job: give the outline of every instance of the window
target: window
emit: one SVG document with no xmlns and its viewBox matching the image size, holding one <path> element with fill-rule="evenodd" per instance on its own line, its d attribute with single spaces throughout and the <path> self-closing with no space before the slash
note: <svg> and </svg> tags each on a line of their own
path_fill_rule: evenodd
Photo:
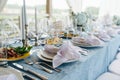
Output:
<svg viewBox="0 0 120 80">
<path fill-rule="evenodd" d="M 20 19 L 19 19 L 21 15 L 21 11 L 23 3 L 23 0 L 8 0 L 7 3 L 4 8 L 2 12 L 1 11 L 0 19 L 6 19 L 4 18 L 10 19 L 8 18 L 13 19 L 14 19 L 14 21 L 20 28 Z M 26 6 L 27 10 L 26 8 L 27 16 L 27 20 L 29 24 L 29 27 L 34 27 L 35 26 L 34 22 L 35 16 L 35 7 L 37 7 L 38 14 L 38 18 L 44 17 L 46 13 L 46 0 L 25 0 L 26 2 Z"/>
<path fill-rule="evenodd" d="M 69 15 L 69 8 L 67 3 L 66 0 L 52 0 L 52 2 L 53 12 L 52 12 L 54 17 L 57 19 L 63 18 L 64 16 Z"/>
</svg>

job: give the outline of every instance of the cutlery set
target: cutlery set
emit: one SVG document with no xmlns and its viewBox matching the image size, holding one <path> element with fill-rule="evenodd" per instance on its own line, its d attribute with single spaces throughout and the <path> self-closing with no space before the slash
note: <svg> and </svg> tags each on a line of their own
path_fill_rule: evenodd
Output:
<svg viewBox="0 0 120 80">
<path fill-rule="evenodd" d="M 55 68 L 54 68 L 50 65 L 46 64 L 48 63 L 42 62 L 37 62 L 34 64 L 44 65 L 48 67 L 57 72 L 61 72 L 61 69 Z"/>
<path fill-rule="evenodd" d="M 13 63 L 14 66 L 22 70 L 34 75 L 43 80 L 47 80 L 49 79 L 45 76 L 30 69 L 26 68 L 23 68 L 25 67 L 17 63 Z M 30 78 L 33 80 L 36 80 L 30 76 L 23 73 L 23 76 Z"/>
<path fill-rule="evenodd" d="M 17 63 L 12 63 L 13 66 L 17 67 L 18 69 L 20 69 L 20 72 L 22 72 L 23 77 L 24 77 L 30 80 L 36 80 L 34 77 L 31 76 L 32 76 L 26 73 L 25 72 L 27 72 L 41 79 L 41 80 L 48 80 L 48 77 L 45 76 L 35 71 L 32 70 L 23 66 L 23 65 Z M 45 71 L 45 72 L 52 74 L 54 69 L 54 71 L 59 72 L 62 71 L 60 69 L 54 68 L 50 65 L 44 62 L 38 62 L 38 61 L 34 62 L 28 60 L 25 60 L 25 63 L 29 65 L 32 65 L 32 66 L 41 70 Z M 24 70 L 25 72 L 23 72 Z M 21 71 L 22 70 L 22 71 Z"/>
</svg>

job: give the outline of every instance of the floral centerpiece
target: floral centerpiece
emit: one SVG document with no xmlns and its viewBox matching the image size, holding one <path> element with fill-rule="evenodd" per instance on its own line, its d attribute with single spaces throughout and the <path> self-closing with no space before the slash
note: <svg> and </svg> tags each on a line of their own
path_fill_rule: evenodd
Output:
<svg viewBox="0 0 120 80">
<path fill-rule="evenodd" d="M 88 20 L 87 14 L 84 12 L 80 12 L 82 13 L 78 13 L 78 14 L 74 16 L 74 23 L 76 23 L 77 27 L 78 28 L 82 28 L 82 31 L 84 31 L 84 28 Z"/>
<path fill-rule="evenodd" d="M 120 17 L 118 16 L 114 16 L 113 19 L 114 24 L 118 26 L 120 25 Z"/>
</svg>

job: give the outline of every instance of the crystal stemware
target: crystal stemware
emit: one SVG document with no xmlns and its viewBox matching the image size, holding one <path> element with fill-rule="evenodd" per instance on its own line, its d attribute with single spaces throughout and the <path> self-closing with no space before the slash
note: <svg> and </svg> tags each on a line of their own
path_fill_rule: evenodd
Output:
<svg viewBox="0 0 120 80">
<path fill-rule="evenodd" d="M 4 31 L 1 31 L 0 36 L 0 65 L 3 66 L 7 65 L 7 56 L 8 48 L 7 50 L 8 44 L 8 38 L 7 33 L 6 35 Z"/>
</svg>

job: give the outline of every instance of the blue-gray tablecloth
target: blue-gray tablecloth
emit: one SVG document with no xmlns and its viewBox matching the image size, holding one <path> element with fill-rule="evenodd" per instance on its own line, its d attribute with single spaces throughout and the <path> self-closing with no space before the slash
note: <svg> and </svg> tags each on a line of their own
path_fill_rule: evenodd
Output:
<svg viewBox="0 0 120 80">
<path fill-rule="evenodd" d="M 23 62 L 25 61 L 18 61 L 18 62 L 31 69 L 32 70 L 33 70 L 46 76 L 50 79 L 47 80 L 96 80 L 97 77 L 102 74 L 102 73 L 107 71 L 107 68 L 111 62 L 115 58 L 117 51 L 118 48 L 120 44 L 120 35 L 118 35 L 114 38 L 112 38 L 109 42 L 105 42 L 105 43 L 104 47 L 96 48 L 88 48 L 89 52 L 90 51 L 88 56 L 82 56 L 80 61 L 73 62 L 69 63 L 65 63 L 58 67 L 59 68 L 63 70 L 59 73 L 55 72 L 53 74 L 49 74 L 41 70 L 28 65 Z M 35 56 L 35 53 L 34 54 Z"/>
</svg>

